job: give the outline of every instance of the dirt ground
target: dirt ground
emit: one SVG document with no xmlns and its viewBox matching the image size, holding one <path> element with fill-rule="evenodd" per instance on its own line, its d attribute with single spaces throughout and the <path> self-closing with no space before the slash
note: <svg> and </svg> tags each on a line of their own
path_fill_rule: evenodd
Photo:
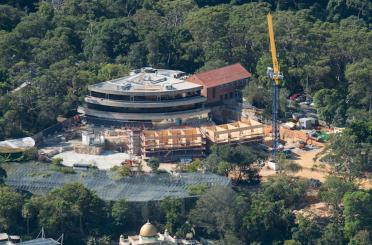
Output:
<svg viewBox="0 0 372 245">
<path fill-rule="evenodd" d="M 323 148 L 318 142 L 315 149 L 306 150 L 302 150 L 296 147 L 295 143 L 291 142 L 287 144 L 286 143 L 285 147 L 295 147 L 293 150 L 292 148 L 293 156 L 292 160 L 302 167 L 302 170 L 295 174 L 295 176 L 309 179 L 311 178 L 321 180 L 319 181 L 324 182 L 326 177 L 330 172 L 331 170 L 330 166 L 317 160 L 313 161 L 317 154 L 321 152 Z M 359 186 L 366 189 L 372 189 L 372 176 L 371 176 L 358 180 Z M 270 169 L 265 165 L 260 172 L 260 174 L 263 178 L 264 181 L 268 176 L 273 176 L 277 173 L 275 171 Z"/>
<path fill-rule="evenodd" d="M 323 182 L 329 171 L 329 168 L 323 164 L 318 161 L 320 160 L 314 161 L 314 159 L 318 153 L 322 151 L 322 148 L 319 148 L 307 150 L 303 150 L 296 148 L 292 149 L 294 157 L 293 156 L 294 161 L 302 167 L 302 170 L 295 174 L 295 176 L 306 178 L 312 178 L 317 179 Z M 260 172 L 260 175 L 264 178 L 269 176 L 273 176 L 277 173 L 273 170 L 272 170 L 265 166 Z M 290 145 L 288 146 L 285 147 L 291 147 Z"/>
</svg>

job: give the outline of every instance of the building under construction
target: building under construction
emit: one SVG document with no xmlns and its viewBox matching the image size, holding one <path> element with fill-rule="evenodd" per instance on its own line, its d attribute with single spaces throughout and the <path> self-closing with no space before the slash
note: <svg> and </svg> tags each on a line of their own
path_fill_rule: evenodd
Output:
<svg viewBox="0 0 372 245">
<path fill-rule="evenodd" d="M 244 121 L 239 121 L 227 124 L 217 125 L 206 127 L 202 127 L 201 130 L 207 139 L 211 142 L 215 144 L 224 144 L 243 143 L 255 141 L 261 141 L 264 136 L 264 125 L 252 119 L 249 119 Z"/>
<path fill-rule="evenodd" d="M 173 161 L 185 158 L 193 158 L 204 157 L 207 146 L 207 141 L 214 144 L 230 144 L 254 142 L 263 140 L 264 134 L 264 125 L 254 120 L 247 120 L 243 121 L 239 121 L 227 124 L 200 127 L 162 130 L 146 130 L 141 133 L 141 154 L 144 159 L 148 159 L 151 157 L 156 157 L 164 161 Z"/>
<path fill-rule="evenodd" d="M 184 72 L 149 68 L 145 68 L 133 71 L 129 76 L 89 86 L 90 94 L 85 98 L 86 103 L 83 119 L 83 124 L 87 125 L 86 132 L 82 132 L 82 143 L 74 146 L 75 152 L 92 155 L 102 155 L 104 151 L 127 153 L 131 156 L 142 156 L 145 160 L 155 156 L 164 162 L 174 162 L 183 159 L 201 158 L 205 156 L 207 147 L 213 144 L 231 144 L 252 142 L 262 140 L 264 136 L 264 125 L 250 118 L 242 120 L 241 106 L 242 98 L 241 90 L 249 81 L 251 74 L 240 64 L 235 64 L 200 73 L 187 77 Z"/>
<path fill-rule="evenodd" d="M 173 161 L 178 160 L 184 158 L 193 158 L 204 157 L 206 146 L 205 142 L 205 138 L 202 134 L 200 128 L 184 128 L 180 129 L 156 130 L 146 130 L 142 132 L 141 137 L 141 154 L 144 159 L 148 159 L 151 157 L 155 157 L 159 158 L 163 161 Z"/>
</svg>

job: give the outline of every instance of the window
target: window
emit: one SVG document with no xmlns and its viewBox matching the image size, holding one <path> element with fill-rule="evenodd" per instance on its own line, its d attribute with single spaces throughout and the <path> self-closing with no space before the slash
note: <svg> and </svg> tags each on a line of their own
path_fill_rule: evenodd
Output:
<svg viewBox="0 0 372 245">
<path fill-rule="evenodd" d="M 233 92 L 230 92 L 230 98 L 233 98 L 234 96 Z"/>
<path fill-rule="evenodd" d="M 228 99 L 228 94 L 225 94 L 225 99 Z"/>
<path fill-rule="evenodd" d="M 216 90 L 215 86 L 212 90 L 212 98 L 215 98 L 216 94 Z"/>
</svg>

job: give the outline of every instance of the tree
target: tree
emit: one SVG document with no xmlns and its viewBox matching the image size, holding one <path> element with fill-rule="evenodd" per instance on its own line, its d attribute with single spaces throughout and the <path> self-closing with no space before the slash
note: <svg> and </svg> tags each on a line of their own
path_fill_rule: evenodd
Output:
<svg viewBox="0 0 372 245">
<path fill-rule="evenodd" d="M 244 216 L 244 220 L 243 223 L 244 227 L 244 231 L 247 237 L 245 238 L 250 242 L 261 242 L 265 244 L 273 243 L 271 242 L 275 241 L 282 241 L 289 237 L 291 228 L 294 226 L 294 216 L 290 210 L 285 208 L 285 204 L 283 200 L 277 201 L 272 201 L 268 199 L 262 194 L 255 194 L 251 196 L 251 201 L 249 209 Z"/>
<path fill-rule="evenodd" d="M 372 230 L 372 194 L 364 191 L 356 191 L 354 192 L 349 192 L 344 195 L 343 200 L 344 209 L 345 225 L 344 230 L 345 228 L 345 235 L 350 239 L 355 235 L 356 235 L 358 231 L 363 230 Z"/>
<path fill-rule="evenodd" d="M 37 207 L 34 206 L 33 203 L 28 200 L 23 204 L 22 211 L 22 216 L 25 220 L 26 218 L 26 225 L 27 235 L 31 234 L 30 233 L 30 219 L 34 217 L 36 213 Z"/>
<path fill-rule="evenodd" d="M 229 234 L 236 234 L 240 226 L 240 213 L 244 210 L 241 205 L 238 195 L 232 190 L 226 187 L 215 187 L 209 189 L 206 193 L 199 198 L 194 209 L 190 210 L 189 217 L 191 223 L 195 225 L 201 233 L 213 237 L 218 237 L 223 240 Z"/>
<path fill-rule="evenodd" d="M 128 203 L 123 199 L 115 202 L 111 209 L 111 215 L 113 219 L 113 222 L 115 226 L 122 230 L 128 222 L 129 217 L 130 215 L 130 211 Z"/>
<path fill-rule="evenodd" d="M 21 222 L 21 213 L 23 198 L 20 194 L 14 191 L 9 187 L 4 186 L 0 186 L 0 229 L 4 231 L 11 232 L 18 232 L 20 229 L 19 225 Z"/>
<path fill-rule="evenodd" d="M 301 243 L 299 244 L 316 244 L 316 240 L 320 237 L 321 233 L 320 227 L 315 223 L 311 221 L 310 220 L 300 216 L 298 219 L 297 226 L 293 228 L 292 229 L 292 239 Z"/>
<path fill-rule="evenodd" d="M 249 103 L 258 108 L 262 109 L 271 108 L 270 101 L 271 103 L 270 94 L 270 90 L 266 88 L 260 83 L 258 79 L 254 79 L 248 83 L 248 86 L 246 86 L 243 93 L 244 93 L 244 97 Z"/>
<path fill-rule="evenodd" d="M 165 227 L 170 233 L 171 234 L 176 234 L 180 230 L 182 225 L 186 222 L 186 219 L 184 215 L 183 204 L 181 199 L 177 199 L 169 197 L 164 198 L 160 203 L 160 207 L 162 211 L 165 215 Z"/>
<path fill-rule="evenodd" d="M 105 203 L 93 193 L 80 184 L 67 184 L 62 187 L 55 189 L 48 193 L 45 197 L 39 198 L 33 198 L 34 203 L 38 208 L 38 219 L 39 225 L 44 227 L 53 236 L 58 236 L 61 232 L 65 234 L 65 240 L 69 243 L 75 243 L 72 241 L 81 239 L 95 229 L 105 227 Z"/>
<path fill-rule="evenodd" d="M 321 187 L 319 194 L 321 200 L 326 202 L 332 206 L 332 210 L 334 210 L 334 214 L 337 220 L 341 218 L 341 211 L 342 211 L 340 206 L 345 193 L 350 192 L 356 190 L 356 186 L 352 182 L 348 181 L 344 181 L 344 180 L 338 177 L 334 176 L 327 176 L 326 180 L 322 186 Z"/>
<path fill-rule="evenodd" d="M 151 157 L 148 161 L 148 165 L 154 173 L 155 172 L 158 170 L 158 169 L 160 165 L 160 163 L 159 159 L 155 157 Z"/>
<path fill-rule="evenodd" d="M 341 133 L 335 134 L 330 137 L 330 141 L 323 151 L 324 155 L 321 159 L 331 164 L 334 168 L 336 174 L 350 181 L 358 177 L 362 176 L 364 171 L 370 168 L 368 159 L 370 154 L 370 145 L 366 144 L 362 144 L 358 142 L 357 136 L 347 130 Z"/>
<path fill-rule="evenodd" d="M 4 182 L 5 178 L 7 178 L 7 174 L 5 169 L 0 166 L 0 187 Z"/>
<path fill-rule="evenodd" d="M 219 245 L 233 244 L 236 245 L 242 245 L 244 244 L 235 234 L 231 233 L 227 233 L 224 238 L 219 240 L 214 243 L 214 244 Z"/>
<path fill-rule="evenodd" d="M 372 99 L 370 95 L 372 94 L 372 76 L 370 71 L 372 68 L 372 61 L 369 59 L 363 59 L 362 61 L 353 63 L 347 66 L 345 72 L 345 78 L 349 81 L 348 92 L 347 98 L 351 106 L 359 108 L 363 108 L 365 110 L 370 112 L 372 108 Z"/>
<path fill-rule="evenodd" d="M 134 28 L 134 23 L 129 19 L 125 17 L 121 18 L 107 19 L 101 22 L 92 25 L 92 30 L 88 34 L 84 40 L 84 50 L 87 55 L 94 61 L 101 62 L 106 62 L 111 61 L 118 57 L 119 55 L 123 56 L 129 53 L 129 49 L 131 44 L 137 41 L 136 34 Z"/>
<path fill-rule="evenodd" d="M 320 119 L 325 121 L 329 127 L 332 123 L 337 126 L 341 126 L 344 125 L 346 119 L 344 115 L 346 114 L 346 110 L 345 103 L 344 99 L 340 92 L 334 89 L 321 89 L 315 93 L 314 98 L 314 102 Z"/>
<path fill-rule="evenodd" d="M 19 22 L 24 14 L 23 12 L 19 10 L 8 5 L 0 5 L 0 30 L 2 30 L 11 31 Z"/>
<path fill-rule="evenodd" d="M 127 66 L 119 64 L 104 64 L 98 72 L 98 79 L 102 80 L 100 81 L 105 81 L 114 79 L 125 76 L 129 74 L 129 69 Z"/>
<path fill-rule="evenodd" d="M 335 223 L 331 223 L 326 226 L 324 231 L 320 239 L 317 240 L 317 244 L 320 245 L 329 245 L 327 244 L 341 245 L 345 244 L 345 240 L 343 230 L 341 226 L 340 228 L 340 225 Z"/>
<path fill-rule="evenodd" d="M 130 50 L 127 57 L 127 61 L 129 65 L 133 68 L 138 68 L 146 66 L 147 62 L 146 58 L 147 54 L 147 50 L 144 42 L 136 42 L 130 46 Z"/>
<path fill-rule="evenodd" d="M 350 240 L 349 244 L 352 245 L 368 245 L 372 243 L 371 232 L 367 230 L 361 230 Z"/>
<path fill-rule="evenodd" d="M 239 145 L 235 147 L 228 145 L 216 145 L 211 148 L 212 153 L 208 157 L 205 162 L 206 170 L 221 174 L 222 175 L 226 175 L 230 172 L 234 172 L 237 183 L 238 182 L 251 183 L 256 183 L 260 181 L 256 170 L 252 165 L 256 161 L 263 158 L 263 155 L 251 147 L 242 145 Z"/>
<path fill-rule="evenodd" d="M 269 200 L 273 202 L 283 200 L 286 208 L 299 208 L 302 204 L 309 186 L 309 182 L 305 180 L 300 180 L 294 177 L 283 175 L 278 175 L 278 176 L 270 178 L 268 182 L 264 184 L 264 188 L 262 194 Z"/>
</svg>

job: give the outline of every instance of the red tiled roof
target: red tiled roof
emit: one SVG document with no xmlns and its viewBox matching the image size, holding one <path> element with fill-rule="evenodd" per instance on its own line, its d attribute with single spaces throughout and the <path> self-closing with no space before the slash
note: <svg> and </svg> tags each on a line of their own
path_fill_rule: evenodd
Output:
<svg viewBox="0 0 372 245">
<path fill-rule="evenodd" d="M 251 77 L 251 73 L 246 70 L 240 63 L 236 63 L 238 64 L 235 64 L 216 69 L 209 71 L 200 73 L 190 76 L 187 80 L 195 83 L 202 84 L 206 87 L 216 87 L 216 86 L 224 84 L 243 79 Z"/>
</svg>

